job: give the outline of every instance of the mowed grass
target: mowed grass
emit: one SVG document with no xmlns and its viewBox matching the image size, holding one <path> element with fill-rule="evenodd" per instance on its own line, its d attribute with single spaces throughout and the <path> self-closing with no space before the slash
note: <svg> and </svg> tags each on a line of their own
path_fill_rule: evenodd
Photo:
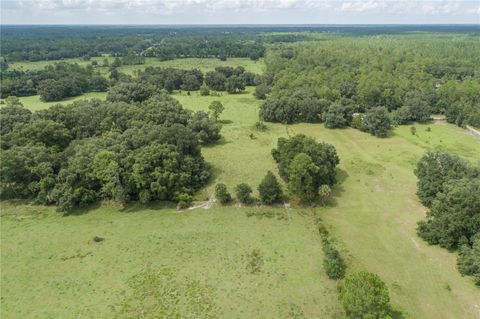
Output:
<svg viewBox="0 0 480 319">
<path fill-rule="evenodd" d="M 338 317 L 339 309 L 334 282 L 326 279 L 323 272 L 321 247 L 308 210 L 299 208 L 286 210 L 282 207 L 255 209 L 259 213 L 271 212 L 286 219 L 246 217 L 245 213 L 255 208 L 221 207 L 217 205 L 208 210 L 199 209 L 182 212 L 158 206 L 121 208 L 104 204 L 75 216 L 61 217 L 50 208 L 3 203 L 1 231 L 2 242 L 2 314 L 4 318 L 59 317 L 114 317 L 119 306 L 131 292 L 128 283 L 130 278 L 148 268 L 170 267 L 176 272 L 174 283 L 198 280 L 203 291 L 214 300 L 213 307 L 202 317 L 239 318 L 325 318 Z M 354 129 L 330 130 L 319 124 L 284 125 L 267 123 L 268 130 L 257 132 L 253 126 L 258 119 L 258 101 L 251 95 L 253 87 L 242 94 L 202 97 L 195 93 L 175 93 L 174 97 L 190 110 L 207 110 L 213 99 L 224 103 L 222 139 L 217 145 L 204 147 L 202 151 L 213 170 L 212 180 L 195 198 L 201 201 L 212 196 L 215 182 L 225 182 L 232 192 L 236 183 L 247 182 L 255 189 L 267 170 L 278 171 L 270 153 L 278 138 L 290 134 L 302 133 L 335 145 L 341 160 L 338 172 L 339 185 L 334 188 L 335 197 L 330 207 L 317 209 L 347 259 L 350 272 L 365 269 L 379 274 L 388 285 L 393 303 L 405 311 L 408 318 L 478 318 L 480 314 L 480 291 L 469 278 L 460 276 L 455 265 L 456 255 L 438 247 L 428 246 L 415 234 L 416 222 L 424 217 L 425 210 L 416 197 L 416 178 L 413 173 L 416 162 L 428 150 L 445 150 L 476 162 L 480 153 L 480 139 L 460 128 L 445 123 L 417 125 L 417 136 L 412 136 L 408 126 L 397 127 L 391 138 L 379 139 Z M 248 253 L 258 248 L 264 259 L 263 271 L 254 275 L 247 272 Z M 92 243 L 95 235 L 107 238 L 101 243 Z M 185 292 L 179 283 L 176 291 Z"/>
<path fill-rule="evenodd" d="M 225 182 L 231 191 L 237 183 L 246 182 L 256 187 L 267 170 L 278 171 L 270 153 L 279 137 L 301 133 L 335 145 L 341 160 L 338 172 L 339 185 L 335 187 L 334 206 L 319 210 L 321 216 L 346 252 L 350 266 L 349 271 L 365 269 L 379 274 L 388 284 L 393 302 L 402 308 L 410 318 L 478 318 L 480 314 L 480 291 L 468 277 L 461 277 L 456 268 L 456 255 L 438 247 L 428 245 L 416 235 L 416 223 L 425 216 L 425 209 L 419 202 L 416 195 L 416 178 L 413 173 L 416 163 L 427 150 L 439 150 L 451 152 L 479 164 L 480 139 L 465 130 L 444 122 L 425 124 L 415 124 L 418 133 L 412 136 L 409 125 L 397 127 L 390 138 L 380 139 L 354 129 L 335 130 L 327 129 L 321 124 L 298 124 L 289 126 L 267 123 L 268 131 L 256 132 L 252 125 L 258 120 L 258 101 L 248 94 L 205 97 L 184 94 L 174 96 L 186 107 L 197 110 L 207 110 L 208 104 L 217 98 L 227 107 L 221 118 L 232 123 L 224 125 L 222 133 L 225 137 L 221 144 L 203 149 L 203 153 L 208 162 L 214 163 L 215 181 Z M 200 194 L 205 198 L 213 193 L 214 182 Z M 253 132 L 255 139 L 248 137 Z"/>
</svg>

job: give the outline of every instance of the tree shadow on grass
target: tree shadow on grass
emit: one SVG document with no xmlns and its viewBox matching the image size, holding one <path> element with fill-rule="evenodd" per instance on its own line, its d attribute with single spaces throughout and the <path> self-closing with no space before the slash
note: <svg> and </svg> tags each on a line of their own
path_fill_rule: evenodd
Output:
<svg viewBox="0 0 480 319">
<path fill-rule="evenodd" d="M 135 213 L 146 210 L 160 210 L 167 209 L 171 210 L 177 208 L 177 204 L 175 202 L 167 201 L 154 201 L 147 204 L 143 204 L 139 202 L 132 202 L 120 209 L 120 212 L 127 213 Z"/>
<path fill-rule="evenodd" d="M 231 141 L 224 139 L 226 138 L 222 136 L 217 142 L 213 143 L 205 144 L 201 145 L 202 148 L 212 148 L 217 146 L 224 145 L 232 143 Z"/>
<path fill-rule="evenodd" d="M 336 175 L 337 183 L 332 189 L 332 195 L 329 199 L 327 203 L 327 207 L 336 207 L 338 204 L 337 198 L 341 197 L 341 195 L 345 190 L 343 186 L 342 185 L 347 178 L 349 177 L 348 173 L 345 170 L 338 168 L 336 170 Z"/>
<path fill-rule="evenodd" d="M 225 125 L 231 124 L 234 122 L 231 120 L 223 119 L 225 120 L 219 120 L 218 123 Z"/>
<path fill-rule="evenodd" d="M 67 212 L 63 213 L 64 218 L 65 217 L 76 216 L 81 216 L 88 213 L 101 207 L 101 201 L 97 201 L 95 202 L 83 207 L 77 207 L 73 208 Z"/>
</svg>

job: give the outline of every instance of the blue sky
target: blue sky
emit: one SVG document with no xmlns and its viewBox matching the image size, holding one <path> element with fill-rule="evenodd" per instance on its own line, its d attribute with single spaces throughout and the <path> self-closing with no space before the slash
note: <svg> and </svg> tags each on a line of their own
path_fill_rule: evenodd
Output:
<svg viewBox="0 0 480 319">
<path fill-rule="evenodd" d="M 480 0 L 1 0 L 1 24 L 7 24 L 480 24 Z"/>
</svg>

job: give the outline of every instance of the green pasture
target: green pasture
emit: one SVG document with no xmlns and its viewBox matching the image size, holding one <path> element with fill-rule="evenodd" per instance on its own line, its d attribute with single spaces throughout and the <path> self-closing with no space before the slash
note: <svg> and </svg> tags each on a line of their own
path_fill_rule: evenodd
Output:
<svg viewBox="0 0 480 319">
<path fill-rule="evenodd" d="M 78 96 L 74 97 L 64 100 L 56 102 L 45 102 L 41 100 L 39 95 L 23 97 L 19 97 L 20 102 L 24 105 L 24 107 L 32 111 L 40 110 L 45 109 L 57 104 L 69 104 L 79 100 L 101 99 L 105 99 L 107 92 L 89 92 Z"/>
<path fill-rule="evenodd" d="M 219 66 L 229 66 L 233 67 L 242 66 L 248 71 L 261 74 L 265 69 L 265 65 L 262 58 L 257 61 L 253 61 L 248 58 L 229 58 L 225 61 L 212 58 L 187 58 L 162 61 L 158 58 L 154 57 L 146 57 L 146 64 L 136 65 L 126 65 L 118 68 L 119 71 L 129 74 L 134 74 L 135 70 L 142 69 L 149 66 L 156 67 L 171 67 L 185 69 L 197 68 L 204 72 L 210 71 Z M 78 63 L 80 65 L 85 66 L 91 64 L 92 61 L 97 61 L 98 65 L 94 67 L 105 75 L 109 73 L 109 67 L 103 67 L 103 60 L 107 58 L 110 64 L 114 61 L 114 57 L 94 57 L 87 61 L 81 58 L 77 58 L 49 61 L 36 61 L 32 62 L 28 61 L 16 62 L 9 64 L 9 69 L 26 70 L 41 70 L 46 66 L 58 62 Z"/>
</svg>

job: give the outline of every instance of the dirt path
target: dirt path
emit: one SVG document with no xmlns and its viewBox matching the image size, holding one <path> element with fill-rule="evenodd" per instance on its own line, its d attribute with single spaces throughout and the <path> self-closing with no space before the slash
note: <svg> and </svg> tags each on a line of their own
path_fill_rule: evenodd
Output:
<svg viewBox="0 0 480 319">
<path fill-rule="evenodd" d="M 466 125 L 466 128 L 473 133 L 478 136 L 480 136 L 480 130 L 468 125 Z"/>
<path fill-rule="evenodd" d="M 191 210 L 200 208 L 205 209 L 210 209 L 213 205 L 216 200 L 212 197 L 207 201 L 187 208 L 186 210 Z"/>
</svg>

